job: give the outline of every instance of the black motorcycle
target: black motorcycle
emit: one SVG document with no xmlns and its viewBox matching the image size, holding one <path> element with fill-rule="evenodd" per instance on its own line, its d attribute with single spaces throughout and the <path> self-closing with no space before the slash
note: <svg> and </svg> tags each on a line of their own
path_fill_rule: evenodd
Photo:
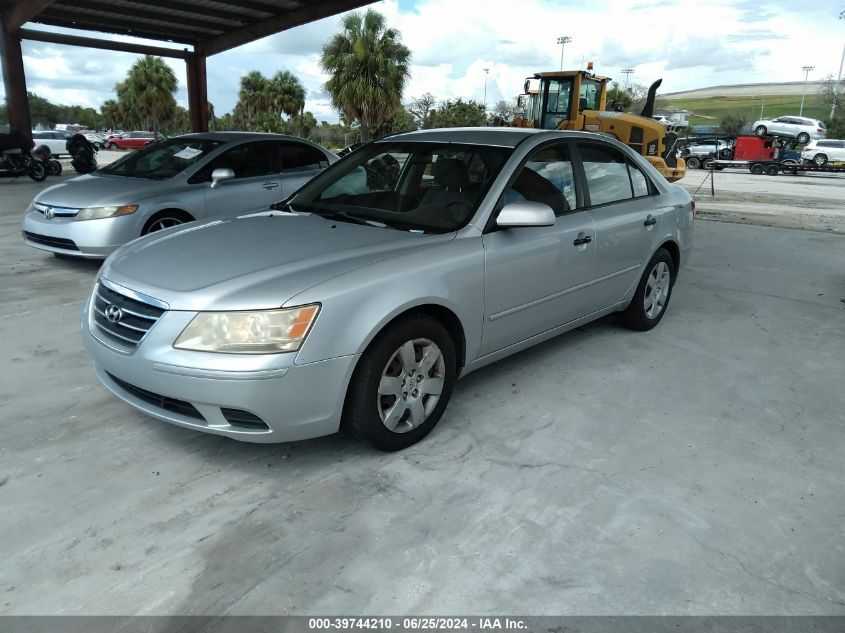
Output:
<svg viewBox="0 0 845 633">
<path fill-rule="evenodd" d="M 62 172 L 62 166 L 59 161 L 51 158 L 52 153 L 48 146 L 42 144 L 34 149 L 32 153 L 35 158 L 45 164 L 45 166 L 49 175 L 60 175 Z"/>
<path fill-rule="evenodd" d="M 0 177 L 9 177 L 16 178 L 25 174 L 38 183 L 47 178 L 47 165 L 34 157 L 32 153 L 32 141 L 22 133 L 15 131 L 8 134 L 0 134 Z"/>
<path fill-rule="evenodd" d="M 96 158 L 97 148 L 94 144 L 87 140 L 84 135 L 78 133 L 69 138 L 66 144 L 66 148 L 72 159 L 71 164 L 75 171 L 80 174 L 87 174 L 97 170 L 97 162 Z"/>
</svg>

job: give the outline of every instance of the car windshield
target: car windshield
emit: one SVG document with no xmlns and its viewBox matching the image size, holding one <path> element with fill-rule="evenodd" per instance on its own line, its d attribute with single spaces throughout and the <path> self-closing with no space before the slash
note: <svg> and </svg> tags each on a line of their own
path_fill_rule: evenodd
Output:
<svg viewBox="0 0 845 633">
<path fill-rule="evenodd" d="M 438 233 L 454 231 L 467 224 L 512 150 L 508 148 L 472 145 L 413 142 L 382 142 L 363 146 L 305 185 L 289 202 L 290 209 L 296 212 L 311 212 L 337 220 L 373 224 L 405 230 Z"/>
<path fill-rule="evenodd" d="M 220 145 L 221 141 L 191 138 L 177 138 L 155 144 L 132 153 L 99 170 L 99 173 L 131 177 L 155 179 L 169 179 L 196 162 Z"/>
</svg>

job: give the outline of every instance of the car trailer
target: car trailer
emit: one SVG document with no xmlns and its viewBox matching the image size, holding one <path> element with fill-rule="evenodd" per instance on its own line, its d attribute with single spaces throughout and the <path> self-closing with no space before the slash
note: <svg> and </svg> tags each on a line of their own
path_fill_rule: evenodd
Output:
<svg viewBox="0 0 845 633">
<path fill-rule="evenodd" d="M 738 161 L 720 160 L 708 161 L 711 169 L 721 170 L 727 167 L 747 168 L 752 174 L 757 175 L 763 174 L 773 176 L 781 172 L 790 175 L 796 175 L 800 173 L 845 173 L 845 164 L 835 165 L 828 164 L 821 166 L 814 164 L 799 164 L 794 162 L 778 161 L 762 161 L 742 160 Z"/>
</svg>

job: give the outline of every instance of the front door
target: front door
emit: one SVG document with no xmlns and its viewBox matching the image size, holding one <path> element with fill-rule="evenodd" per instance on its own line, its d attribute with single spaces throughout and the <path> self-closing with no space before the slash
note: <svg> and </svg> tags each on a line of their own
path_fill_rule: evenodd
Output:
<svg viewBox="0 0 845 633">
<path fill-rule="evenodd" d="M 560 142 L 539 148 L 529 159 L 503 197 L 502 204 L 519 200 L 527 200 L 548 204 L 555 211 L 556 224 L 549 227 L 494 229 L 483 236 L 485 259 L 485 305 L 481 355 L 489 354 L 591 313 L 596 309 L 596 298 L 591 284 L 594 274 L 594 246 L 595 226 L 589 211 L 585 210 L 577 193 L 567 142 Z"/>
<path fill-rule="evenodd" d="M 201 180 L 210 181 L 212 171 L 217 168 L 230 168 L 236 173 L 234 179 L 223 181 L 214 189 L 209 188 L 205 190 L 206 212 L 207 217 L 227 217 L 250 211 L 258 211 L 281 199 L 281 181 L 274 155 L 275 141 L 258 141 L 239 145 L 226 151 L 211 161 L 197 176 Z"/>
<path fill-rule="evenodd" d="M 328 166 L 328 158 L 318 149 L 309 145 L 292 141 L 277 142 L 281 168 L 280 182 L 281 186 L 280 199 L 286 198 L 298 189 L 321 171 Z"/>
</svg>

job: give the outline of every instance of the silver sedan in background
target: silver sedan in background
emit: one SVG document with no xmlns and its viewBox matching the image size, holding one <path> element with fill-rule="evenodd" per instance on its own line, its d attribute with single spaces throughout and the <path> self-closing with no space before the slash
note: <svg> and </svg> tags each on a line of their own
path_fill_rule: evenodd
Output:
<svg viewBox="0 0 845 633">
<path fill-rule="evenodd" d="M 367 144 L 313 179 L 292 197 L 263 212 L 173 229 L 133 241 L 106 259 L 83 313 L 83 336 L 102 384 L 123 400 L 152 417 L 185 427 L 253 442 L 293 441 L 329 434 L 344 428 L 381 450 L 397 450 L 417 442 L 431 431 L 443 414 L 459 376 L 610 313 L 635 330 L 650 330 L 664 317 L 676 278 L 691 249 L 694 205 L 685 189 L 668 183 L 648 162 L 623 144 L 598 134 L 520 129 L 475 128 L 410 132 Z"/>
<path fill-rule="evenodd" d="M 148 233 L 195 220 L 231 215 L 262 208 L 289 195 L 338 158 L 326 149 L 302 139 L 282 135 L 235 132 L 218 132 L 185 135 L 160 142 L 129 154 L 91 174 L 80 176 L 46 189 L 37 195 L 26 212 L 23 224 L 23 238 L 28 245 L 62 255 L 90 258 L 103 258 L 120 245 Z"/>
</svg>

